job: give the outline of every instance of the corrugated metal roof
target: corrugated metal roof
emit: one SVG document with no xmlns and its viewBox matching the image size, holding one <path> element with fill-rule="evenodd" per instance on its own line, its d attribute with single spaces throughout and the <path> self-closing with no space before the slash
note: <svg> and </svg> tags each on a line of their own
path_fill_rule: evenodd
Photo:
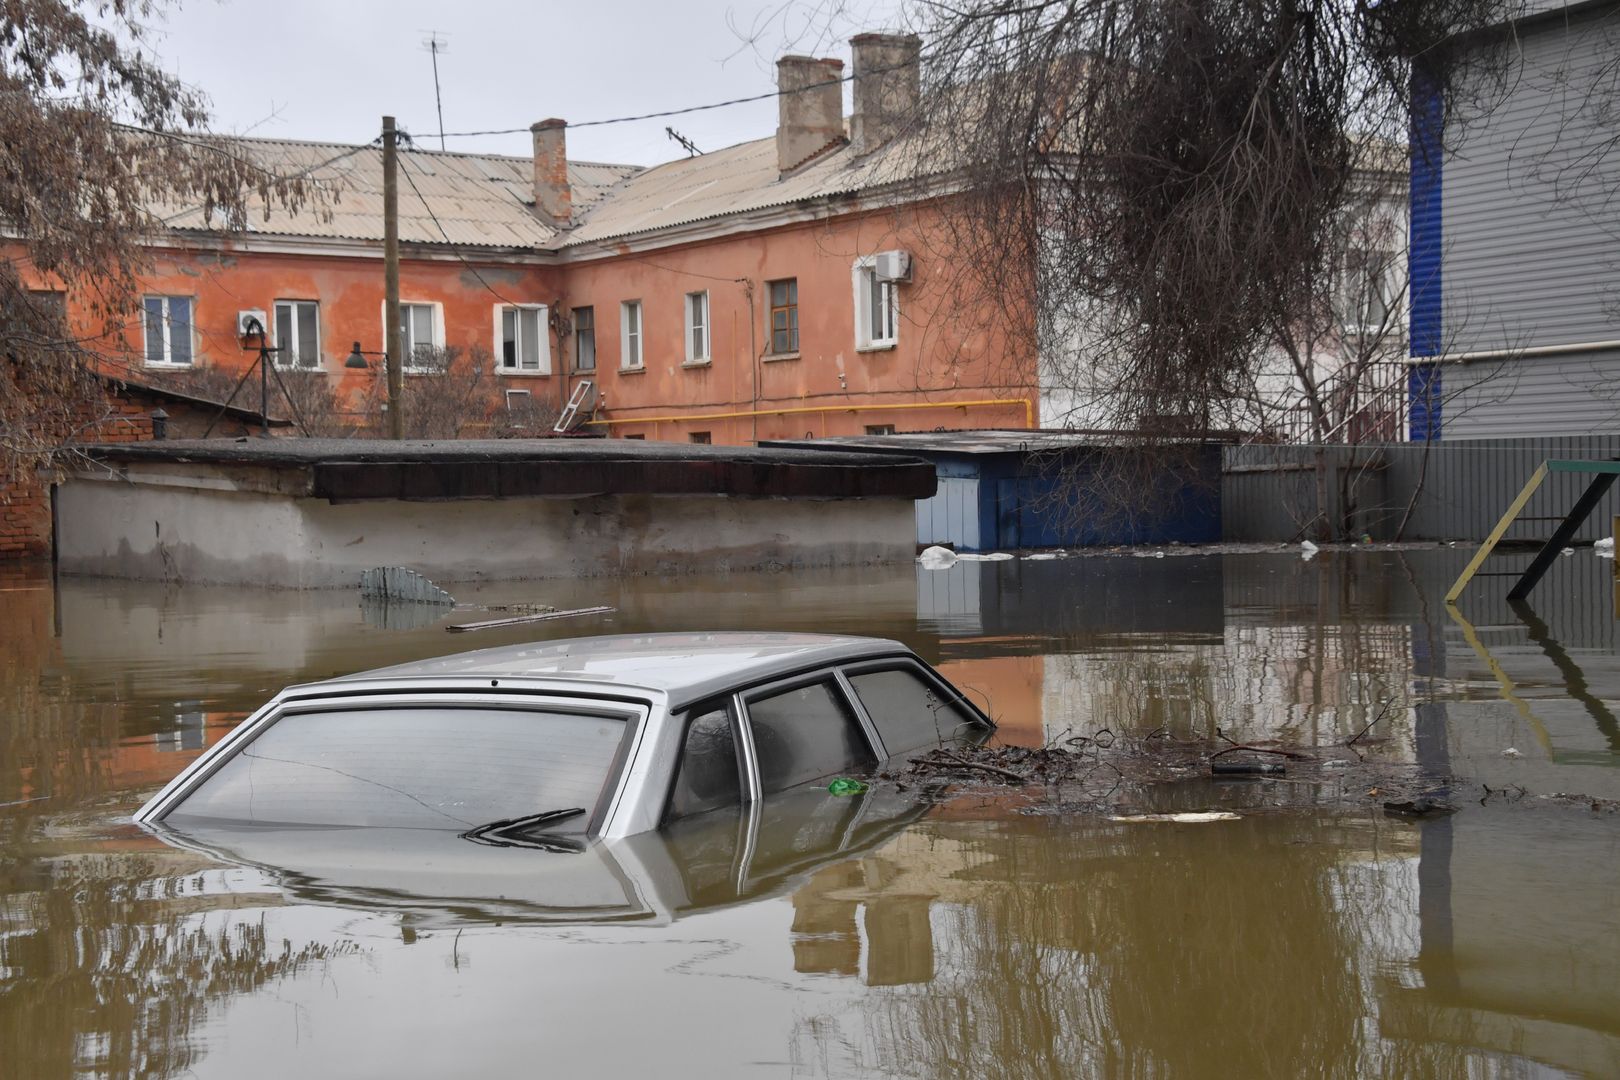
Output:
<svg viewBox="0 0 1620 1080">
<path fill-rule="evenodd" d="M 537 249 L 552 246 L 559 234 L 533 208 L 531 158 L 404 149 L 400 150 L 400 239 L 407 243 Z M 266 215 L 263 199 L 251 197 L 248 231 L 256 235 L 382 240 L 382 155 L 380 147 L 242 138 L 230 141 L 264 168 L 280 175 L 306 174 L 319 184 L 330 185 L 333 194 L 322 207 L 305 207 L 294 214 L 273 206 Z M 570 161 L 569 172 L 576 215 L 588 212 L 611 186 L 642 170 L 637 166 Z M 153 208 L 173 229 L 207 229 L 210 224 L 199 207 Z"/>
<path fill-rule="evenodd" d="M 556 245 L 564 249 L 728 215 L 826 197 L 853 194 L 906 176 L 899 163 L 906 153 L 900 144 L 859 160 L 847 144 L 831 150 L 785 179 L 778 174 L 775 138 L 770 137 L 646 169 L 622 178 Z"/>
</svg>

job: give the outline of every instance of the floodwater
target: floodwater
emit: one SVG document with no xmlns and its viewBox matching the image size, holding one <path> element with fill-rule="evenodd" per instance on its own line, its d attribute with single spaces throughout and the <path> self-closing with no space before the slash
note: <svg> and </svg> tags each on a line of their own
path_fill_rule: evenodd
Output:
<svg viewBox="0 0 1620 1080">
<path fill-rule="evenodd" d="M 464 602 L 617 606 L 615 615 L 459 636 L 412 611 L 362 611 L 355 597 L 0 576 L 0 1077 L 168 1076 L 1403 1077 L 1620 1076 L 1620 814 L 1593 800 L 1620 800 L 1620 672 L 1612 566 L 1584 550 L 1559 562 L 1527 609 L 1500 602 L 1504 579 L 1480 579 L 1455 619 L 1439 600 L 1467 552 L 1440 550 L 1094 557 L 822 572 L 554 583 L 455 591 Z M 130 811 L 189 760 L 282 685 L 468 648 L 584 633 L 702 628 L 819 630 L 899 637 L 989 704 L 1006 741 L 1032 746 L 1089 733 L 1267 740 L 1335 747 L 1384 714 L 1358 748 L 1415 777 L 1447 778 L 1460 813 L 1419 823 L 1385 816 L 1371 794 L 1349 809 L 1265 809 L 1261 783 L 1170 785 L 1161 808 L 1241 807 L 1235 822 L 1119 823 L 1102 814 L 1038 812 L 981 787 L 926 805 L 881 788 L 853 800 L 809 792 L 577 855 L 497 849 L 431 851 L 370 833 L 165 842 L 129 824 Z"/>
</svg>

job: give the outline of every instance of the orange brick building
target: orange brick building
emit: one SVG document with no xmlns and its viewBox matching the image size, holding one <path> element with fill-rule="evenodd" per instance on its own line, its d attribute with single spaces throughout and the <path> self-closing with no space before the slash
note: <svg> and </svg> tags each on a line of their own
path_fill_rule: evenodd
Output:
<svg viewBox="0 0 1620 1080">
<path fill-rule="evenodd" d="M 937 240 L 940 206 L 903 180 L 908 139 L 903 122 L 918 94 L 917 38 L 870 34 L 852 39 L 854 114 L 842 115 L 842 60 L 785 57 L 779 61 L 779 126 L 774 136 L 650 168 L 568 161 L 563 121 L 535 124 L 531 158 L 403 149 L 400 155 L 401 296 L 407 377 L 428 346 L 456 349 L 497 388 L 484 407 L 538 406 L 553 414 L 587 381 L 587 432 L 618 437 L 744 444 L 760 439 L 921 430 L 1035 426 L 1036 362 L 984 331 L 949 288 L 955 267 Z M 277 173 L 307 175 L 328 193 L 323 205 L 293 214 L 259 206 L 246 233 L 214 231 L 198 207 L 158 207 L 170 231 L 154 247 L 140 312 L 98 347 L 110 369 L 137 380 L 208 370 L 240 374 L 254 359 L 238 340 L 238 325 L 251 314 L 266 326 L 280 366 L 318 373 L 363 426 L 378 427 L 384 296 L 381 150 L 377 147 L 241 139 L 241 150 Z M 88 334 L 88 319 L 69 294 L 66 309 Z"/>
</svg>

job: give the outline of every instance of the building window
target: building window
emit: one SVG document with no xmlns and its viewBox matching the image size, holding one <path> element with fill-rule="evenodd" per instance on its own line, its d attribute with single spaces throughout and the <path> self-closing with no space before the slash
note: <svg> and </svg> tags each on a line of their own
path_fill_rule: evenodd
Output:
<svg viewBox="0 0 1620 1080">
<path fill-rule="evenodd" d="M 896 434 L 896 428 L 894 424 L 880 424 L 876 425 L 865 425 L 865 433 L 868 435 L 892 435 Z"/>
<path fill-rule="evenodd" d="M 707 291 L 686 293 L 685 319 L 686 363 L 706 363 L 710 361 L 709 308 L 709 295 Z"/>
<path fill-rule="evenodd" d="M 594 319 L 594 307 L 587 306 L 573 309 L 573 322 L 575 342 L 575 370 L 584 372 L 595 371 L 597 364 Z"/>
<path fill-rule="evenodd" d="M 899 307 L 897 283 L 878 279 L 875 257 L 864 257 L 856 262 L 854 272 L 856 336 L 857 349 L 877 349 L 893 347 L 897 343 Z"/>
<path fill-rule="evenodd" d="M 642 303 L 638 300 L 621 302 L 621 368 L 627 370 L 641 369 L 643 365 L 642 338 Z"/>
<path fill-rule="evenodd" d="M 519 389 L 517 390 L 509 389 L 505 391 L 505 405 L 508 412 L 527 412 L 531 405 L 531 391 Z"/>
<path fill-rule="evenodd" d="M 1396 309 L 1397 287 L 1393 273 L 1398 259 L 1393 252 L 1364 249 L 1354 249 L 1346 253 L 1341 306 L 1346 329 L 1356 332 L 1372 334 L 1396 330 L 1391 318 Z"/>
<path fill-rule="evenodd" d="M 624 436 L 624 439 L 632 441 L 645 441 L 645 433 L 638 433 L 636 434 L 628 434 Z"/>
<path fill-rule="evenodd" d="M 547 307 L 540 305 L 498 305 L 496 309 L 498 356 L 499 371 L 503 374 L 548 375 L 550 371 Z"/>
<path fill-rule="evenodd" d="M 711 433 L 707 431 L 696 431 L 689 433 L 689 442 L 693 444 L 711 444 Z"/>
<path fill-rule="evenodd" d="M 438 351 L 443 345 L 442 327 L 437 303 L 409 302 L 400 304 L 401 318 L 401 338 L 403 358 L 402 370 L 408 372 L 429 372 L 438 370 Z"/>
<path fill-rule="evenodd" d="M 321 367 L 318 303 L 314 301 L 290 300 L 277 300 L 274 306 L 274 344 L 278 351 L 274 354 L 276 366 L 283 368 L 316 369 Z"/>
<path fill-rule="evenodd" d="M 796 278 L 768 282 L 770 309 L 770 352 L 779 355 L 797 353 L 799 349 L 799 329 L 797 287 Z"/>
<path fill-rule="evenodd" d="M 143 302 L 144 316 L 143 321 L 145 362 L 149 366 L 192 366 L 194 361 L 193 301 L 190 297 L 167 296 L 147 296 Z"/>
</svg>

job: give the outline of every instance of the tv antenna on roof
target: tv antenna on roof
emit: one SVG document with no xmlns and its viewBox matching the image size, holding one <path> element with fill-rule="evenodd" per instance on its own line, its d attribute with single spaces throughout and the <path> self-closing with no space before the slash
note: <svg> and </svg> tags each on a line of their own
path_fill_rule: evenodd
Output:
<svg viewBox="0 0 1620 1080">
<path fill-rule="evenodd" d="M 666 126 L 666 135 L 685 149 L 688 153 L 689 157 L 699 155 L 703 153 L 691 140 L 670 126 Z"/>
<path fill-rule="evenodd" d="M 436 103 L 441 151 L 445 150 L 444 129 L 440 83 L 437 62 L 438 56 L 449 51 L 447 39 L 442 38 L 437 30 L 421 31 L 430 35 L 420 43 L 424 51 L 430 52 L 432 59 Z"/>
</svg>

